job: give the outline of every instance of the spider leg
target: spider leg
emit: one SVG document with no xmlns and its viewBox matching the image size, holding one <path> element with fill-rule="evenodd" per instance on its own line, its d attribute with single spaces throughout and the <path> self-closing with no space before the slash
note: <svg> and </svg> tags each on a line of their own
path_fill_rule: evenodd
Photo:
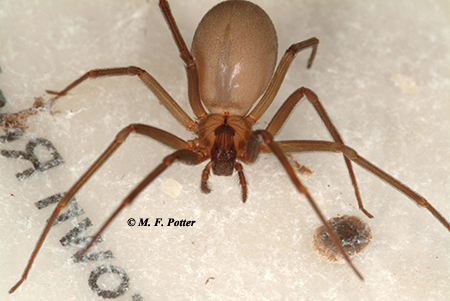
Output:
<svg viewBox="0 0 450 301">
<path fill-rule="evenodd" d="M 300 193 L 305 196 L 324 225 L 333 241 L 342 254 L 345 260 L 362 281 L 363 277 L 353 264 L 343 248 L 338 238 L 329 225 L 324 216 L 304 185 L 300 182 L 282 149 L 277 144 L 273 139 L 271 133 L 265 130 L 258 130 L 253 132 L 252 136 L 250 137 L 246 156 L 244 159 L 249 163 L 253 163 L 257 158 L 261 150 L 262 143 L 269 147 L 270 149 L 276 156 L 285 169 L 294 185 Z"/>
<path fill-rule="evenodd" d="M 83 82 L 88 79 L 93 79 L 103 77 L 128 75 L 129 76 L 138 76 L 141 80 L 155 95 L 174 117 L 189 130 L 195 132 L 199 125 L 191 119 L 187 113 L 183 110 L 163 87 L 146 71 L 140 68 L 133 66 L 128 67 L 123 67 L 91 70 L 87 72 L 79 78 L 71 83 L 66 88 L 59 92 L 46 90 L 47 93 L 57 95 L 49 102 L 51 107 L 55 101 Z"/>
<path fill-rule="evenodd" d="M 280 149 L 285 152 L 309 152 L 313 151 L 330 152 L 339 152 L 357 164 L 386 182 L 390 185 L 406 195 L 408 197 L 422 207 L 424 207 L 429 210 L 432 215 L 436 218 L 450 231 L 450 223 L 423 197 L 398 180 L 385 172 L 359 155 L 355 150 L 345 145 L 327 141 L 313 141 L 305 140 L 303 141 L 278 141 L 277 143 Z"/>
<path fill-rule="evenodd" d="M 143 189 L 144 189 L 156 178 L 175 161 L 179 161 L 185 164 L 190 165 L 196 165 L 204 161 L 204 159 L 202 155 L 193 151 L 184 149 L 185 150 L 178 150 L 164 158 L 162 163 L 157 167 L 142 181 L 139 184 L 123 201 L 120 205 L 102 226 L 98 232 L 94 235 L 90 242 L 82 251 L 77 253 L 76 257 L 80 258 L 86 253 L 99 237 L 105 229 L 120 212 L 124 208 L 132 203 L 132 202 Z"/>
<path fill-rule="evenodd" d="M 307 48 L 312 47 L 312 52 L 308 62 L 307 68 L 310 68 L 314 59 L 319 41 L 316 37 L 291 45 L 285 53 L 279 63 L 275 73 L 267 89 L 256 106 L 245 118 L 250 122 L 251 126 L 257 122 L 265 112 L 273 101 L 280 88 L 282 83 L 289 68 L 297 53 Z"/>
<path fill-rule="evenodd" d="M 10 289 L 9 293 L 13 293 L 22 283 L 26 279 L 36 256 L 50 230 L 53 223 L 62 209 L 68 205 L 75 194 L 88 180 L 111 156 L 133 131 L 134 132 L 152 138 L 178 151 L 165 158 L 163 163 L 157 169 L 160 173 L 175 160 L 179 160 L 185 163 L 189 163 L 196 164 L 197 157 L 193 158 L 195 153 L 189 150 L 188 143 L 185 141 L 167 132 L 147 125 L 139 124 L 131 124 L 120 131 L 116 136 L 114 140 L 93 164 L 89 168 L 81 178 L 75 183 L 61 200 L 56 207 L 48 221 L 41 235 L 25 269 L 20 280 Z M 133 199 L 145 186 L 141 183 L 130 195 Z M 148 179 L 153 180 L 149 175 L 143 183 Z M 97 239 L 96 236 L 91 243 Z"/>
<path fill-rule="evenodd" d="M 200 120 L 206 116 L 208 116 L 202 104 L 200 99 L 199 86 L 199 82 L 197 68 L 194 60 L 190 52 L 187 47 L 183 38 L 177 26 L 174 18 L 170 10 L 169 4 L 165 0 L 161 0 L 159 3 L 160 8 L 168 25 L 173 37 L 176 44 L 179 50 L 181 58 L 185 63 L 186 72 L 188 81 L 188 96 L 191 107 L 196 117 Z"/>
<path fill-rule="evenodd" d="M 320 102 L 316 94 L 310 90 L 304 87 L 298 89 L 291 94 L 282 106 L 277 112 L 267 127 L 266 130 L 275 136 L 281 128 L 299 101 L 305 95 L 308 100 L 313 106 L 319 115 L 335 142 L 340 144 L 344 144 L 342 139 L 336 128 L 331 121 L 325 109 Z M 344 156 L 344 159 L 348 170 L 360 210 L 364 212 L 370 219 L 374 217 L 364 208 L 355 176 L 351 162 L 348 158 Z"/>
</svg>

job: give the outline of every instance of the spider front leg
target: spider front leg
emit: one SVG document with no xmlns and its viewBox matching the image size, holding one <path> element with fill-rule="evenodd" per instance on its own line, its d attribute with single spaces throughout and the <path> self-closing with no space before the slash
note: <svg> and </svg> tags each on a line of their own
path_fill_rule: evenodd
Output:
<svg viewBox="0 0 450 301">
<path fill-rule="evenodd" d="M 90 167 L 80 179 L 75 183 L 61 200 L 56 207 L 48 221 L 41 235 L 25 269 L 20 280 L 10 289 L 9 293 L 13 293 L 25 280 L 38 253 L 53 223 L 59 214 L 70 202 L 76 193 L 89 179 L 112 155 L 123 143 L 129 135 L 133 132 L 152 138 L 176 150 L 173 154 L 166 157 L 161 164 L 138 185 L 122 203 L 121 205 L 94 237 L 89 244 L 78 256 L 81 257 L 97 239 L 101 233 L 114 218 L 125 206 L 130 204 L 135 197 L 154 179 L 176 160 L 178 160 L 186 164 L 200 164 L 204 159 L 202 154 L 189 150 L 189 144 L 185 141 L 167 132 L 147 125 L 139 124 L 131 124 L 120 131 L 116 136 L 114 140 L 94 163 Z"/>
<path fill-rule="evenodd" d="M 179 161 L 185 164 L 190 165 L 196 165 L 204 161 L 204 157 L 199 153 L 185 149 L 175 151 L 175 152 L 164 158 L 162 163 L 157 167 L 142 181 L 138 185 L 123 201 L 119 206 L 114 212 L 102 226 L 99 231 L 95 234 L 88 245 L 80 252 L 76 255 L 79 259 L 84 255 L 97 240 L 101 234 L 105 229 L 124 208 L 132 203 L 132 202 L 143 189 L 144 189 L 156 178 L 166 169 L 176 161 Z"/>
<path fill-rule="evenodd" d="M 271 133 L 266 130 L 256 130 L 251 136 L 247 148 L 247 153 L 244 159 L 246 162 L 251 163 L 255 162 L 261 151 L 261 147 L 263 143 L 272 151 L 285 169 L 291 180 L 299 192 L 305 196 L 322 222 L 333 241 L 343 256 L 345 260 L 361 280 L 363 280 L 362 276 L 353 264 L 343 248 L 337 236 L 333 231 L 314 200 L 306 188 L 297 177 L 294 170 L 283 151 L 273 139 Z"/>
</svg>

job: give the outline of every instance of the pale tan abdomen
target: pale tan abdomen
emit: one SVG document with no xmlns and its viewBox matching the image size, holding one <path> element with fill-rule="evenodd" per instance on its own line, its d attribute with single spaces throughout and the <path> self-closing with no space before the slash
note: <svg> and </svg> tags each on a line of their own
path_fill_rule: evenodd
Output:
<svg viewBox="0 0 450 301">
<path fill-rule="evenodd" d="M 211 9 L 202 19 L 195 33 L 192 46 L 192 52 L 197 64 L 200 86 L 200 95 L 203 102 L 209 111 L 214 114 L 245 115 L 264 91 L 272 76 L 276 64 L 278 43 L 275 29 L 268 15 L 260 8 L 252 3 L 244 1 L 228 1 L 219 4 Z"/>
</svg>

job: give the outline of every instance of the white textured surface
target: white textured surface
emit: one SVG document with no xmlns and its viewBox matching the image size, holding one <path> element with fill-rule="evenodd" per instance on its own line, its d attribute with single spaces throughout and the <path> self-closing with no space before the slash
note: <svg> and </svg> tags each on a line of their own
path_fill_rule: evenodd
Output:
<svg viewBox="0 0 450 301">
<path fill-rule="evenodd" d="M 0 157 L 0 241 L 1 267 L 0 300 L 101 300 L 89 288 L 87 281 L 92 269 L 103 264 L 112 264 L 123 268 L 131 279 L 130 290 L 117 300 L 131 300 L 133 295 L 140 294 L 144 300 L 263 300 L 444 300 L 450 298 L 450 233 L 424 209 L 420 209 L 404 196 L 358 167 L 356 171 L 366 208 L 376 217 L 369 221 L 374 238 L 372 244 L 353 260 L 366 279 L 361 283 L 346 265 L 323 262 L 310 248 L 313 229 L 320 223 L 303 197 L 299 196 L 275 159 L 271 155 L 262 156 L 256 164 L 244 167 L 249 185 L 249 198 L 246 204 L 241 203 L 237 178 L 212 177 L 213 192 L 206 196 L 198 189 L 202 167 L 175 165 L 136 199 L 135 204 L 123 212 L 107 230 L 96 251 L 112 250 L 116 258 L 99 262 L 76 264 L 70 259 L 77 247 L 62 247 L 58 240 L 87 216 L 95 225 L 87 230 L 91 235 L 125 196 L 170 150 L 148 139 L 132 137 L 105 167 L 76 196 L 86 214 L 52 229 L 26 281 L 12 296 L 6 292 L 18 280 L 51 211 L 35 209 L 35 202 L 68 189 L 112 140 L 119 130 L 130 123 L 141 122 L 168 130 L 186 139 L 193 137 L 181 127 L 135 77 L 96 80 L 82 85 L 57 105 L 58 114 L 43 113 L 31 118 L 25 135 L 18 141 L 0 145 L 0 149 L 23 150 L 30 139 L 39 137 L 51 140 L 65 160 L 64 164 L 21 182 L 14 175 L 30 167 L 29 162 Z M 272 1 L 256 1 L 272 18 L 279 35 L 280 55 L 293 43 L 315 36 L 321 40 L 312 70 L 305 69 L 309 52 L 298 55 L 277 98 L 257 127 L 264 127 L 287 96 L 303 84 L 317 93 L 346 142 L 363 156 L 422 194 L 446 217 L 450 219 L 450 147 L 449 140 L 450 124 L 450 39 L 449 10 L 444 1 L 338 1 L 287 1 L 281 6 Z M 155 1 L 24 1 L 0 2 L 0 87 L 9 102 L 2 112 L 14 112 L 30 107 L 35 97 L 45 96 L 45 89 L 60 89 L 91 68 L 137 65 L 149 71 L 189 113 L 184 68 Z M 359 210 L 341 156 L 326 154 L 301 154 L 296 159 L 314 170 L 314 175 L 303 180 L 327 217 L 346 214 L 363 215 Z M 330 139 L 309 103 L 304 102 L 292 116 L 279 139 Z M 201 17 L 216 1 L 171 1 L 172 10 L 189 45 Z M 129 217 L 170 218 L 196 220 L 194 227 L 128 227 Z M 164 182 L 182 186 L 179 195 L 167 194 Z"/>
</svg>

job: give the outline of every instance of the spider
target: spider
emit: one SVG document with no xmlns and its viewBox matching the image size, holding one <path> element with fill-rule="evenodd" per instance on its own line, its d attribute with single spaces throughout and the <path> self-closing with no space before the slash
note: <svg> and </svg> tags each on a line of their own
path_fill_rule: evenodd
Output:
<svg viewBox="0 0 450 301">
<path fill-rule="evenodd" d="M 20 280 L 9 292 L 14 292 L 26 278 L 35 258 L 59 212 L 68 204 L 75 194 L 127 138 L 130 133 L 137 133 L 154 139 L 174 149 L 127 197 L 97 233 L 79 256 L 83 255 L 102 232 L 122 209 L 131 203 L 140 192 L 175 161 L 191 165 L 207 162 L 201 177 L 201 190 L 206 193 L 210 192 L 208 181 L 211 171 L 218 176 L 230 176 L 236 169 L 242 189 L 242 202 L 247 200 L 247 187 L 242 164 L 253 164 L 261 153 L 273 153 L 286 171 L 298 191 L 307 198 L 347 262 L 362 280 L 361 275 L 353 265 L 305 186 L 300 182 L 284 153 L 310 152 L 315 151 L 343 153 L 360 209 L 369 217 L 373 217 L 363 207 L 351 161 L 363 167 L 405 194 L 419 205 L 427 208 L 446 228 L 450 230 L 449 222 L 421 196 L 359 155 L 345 144 L 314 92 L 302 86 L 291 94 L 264 130 L 252 130 L 253 126 L 261 117 L 273 101 L 296 54 L 305 49 L 313 49 L 307 65 L 309 69 L 314 59 L 319 41 L 313 38 L 291 45 L 276 68 L 277 42 L 275 29 L 268 16 L 258 7 L 246 1 L 221 3 L 213 8 L 202 20 L 195 35 L 191 54 L 188 50 L 171 14 L 168 4 L 165 0 L 161 0 L 160 5 L 186 67 L 189 99 L 196 120 L 191 119 L 149 73 L 138 67 L 132 67 L 91 70 L 59 92 L 46 91 L 55 95 L 57 100 L 86 79 L 122 75 L 138 76 L 175 118 L 198 138 L 189 141 L 185 141 L 169 133 L 148 125 L 132 124 L 120 131 L 112 143 L 62 199 L 51 216 Z M 288 141 L 274 141 L 274 137 L 279 131 L 296 105 L 304 97 L 313 105 L 333 138 L 333 142 L 304 140 Z M 259 26 L 250 26 L 247 22 L 256 22 Z M 243 11 L 246 17 L 239 17 Z M 259 102 L 254 104 L 261 95 Z"/>
</svg>

